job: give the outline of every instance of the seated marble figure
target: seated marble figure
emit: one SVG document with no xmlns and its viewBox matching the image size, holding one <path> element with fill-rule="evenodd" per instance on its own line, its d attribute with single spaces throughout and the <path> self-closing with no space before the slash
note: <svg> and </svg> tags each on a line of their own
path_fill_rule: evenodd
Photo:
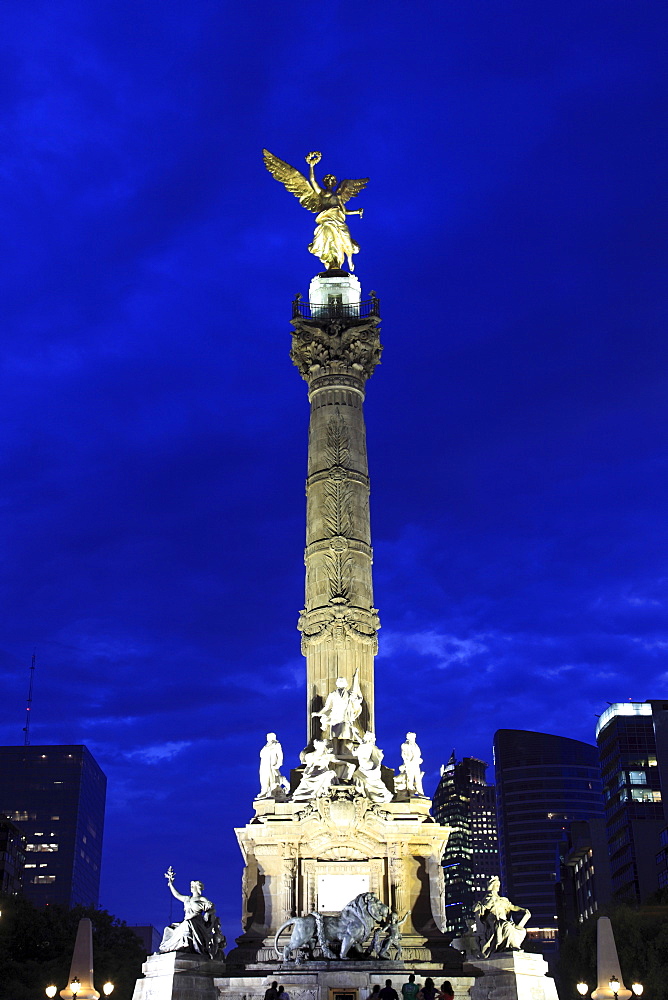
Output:
<svg viewBox="0 0 668 1000">
<path fill-rule="evenodd" d="M 527 932 L 525 926 L 532 915 L 528 909 L 514 904 L 499 894 L 500 882 L 498 876 L 493 876 L 489 879 L 487 895 L 474 905 L 474 914 L 480 925 L 481 950 L 482 956 L 486 958 L 495 953 L 512 950 L 520 950 Z M 510 915 L 515 912 L 522 913 L 522 917 L 516 924 Z"/>
<path fill-rule="evenodd" d="M 200 881 L 190 882 L 191 895 L 180 894 L 173 886 L 175 874 L 171 866 L 165 875 L 172 895 L 184 904 L 184 919 L 165 928 L 162 941 L 159 948 L 160 953 L 183 951 L 202 955 L 211 959 L 224 959 L 225 938 L 221 932 L 219 920 L 216 914 L 214 904 L 203 895 L 204 886 Z"/>
<path fill-rule="evenodd" d="M 336 775 L 334 771 L 330 769 L 330 765 L 338 759 L 325 740 L 313 740 L 313 751 L 306 751 L 301 754 L 302 761 L 306 766 L 299 784 L 293 795 L 293 801 L 302 801 L 323 796 L 327 794 Z"/>
</svg>

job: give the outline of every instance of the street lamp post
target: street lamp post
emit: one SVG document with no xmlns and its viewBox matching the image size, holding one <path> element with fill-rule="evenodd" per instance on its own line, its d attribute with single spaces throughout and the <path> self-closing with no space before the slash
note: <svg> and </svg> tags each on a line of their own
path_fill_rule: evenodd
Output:
<svg viewBox="0 0 668 1000">
<path fill-rule="evenodd" d="M 69 989 L 75 998 L 80 990 L 81 986 L 81 982 L 75 977 L 69 984 Z M 45 989 L 46 996 L 51 1000 L 55 997 L 58 990 L 57 986 L 53 985 L 49 985 Z M 107 998 L 114 990 L 114 984 L 111 982 L 106 982 L 101 989 Z"/>
</svg>

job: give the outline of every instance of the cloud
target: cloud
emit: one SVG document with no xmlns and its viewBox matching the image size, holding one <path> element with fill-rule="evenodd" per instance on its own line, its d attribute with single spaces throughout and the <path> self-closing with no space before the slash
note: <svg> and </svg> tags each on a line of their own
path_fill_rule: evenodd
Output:
<svg viewBox="0 0 668 1000">
<path fill-rule="evenodd" d="M 444 669 L 454 664 L 463 664 L 488 651 L 487 637 L 482 635 L 471 638 L 461 638 L 451 634 L 443 634 L 431 629 L 413 633 L 406 633 L 394 631 L 385 631 L 382 636 L 382 642 L 379 653 L 379 658 L 390 657 L 399 652 L 416 652 L 421 656 L 435 658 L 438 669 Z"/>
<path fill-rule="evenodd" d="M 192 745 L 192 741 L 177 741 L 143 747 L 129 752 L 125 752 L 124 756 L 128 759 L 133 760 L 137 760 L 142 763 L 151 764 L 163 763 L 171 760 Z"/>
</svg>

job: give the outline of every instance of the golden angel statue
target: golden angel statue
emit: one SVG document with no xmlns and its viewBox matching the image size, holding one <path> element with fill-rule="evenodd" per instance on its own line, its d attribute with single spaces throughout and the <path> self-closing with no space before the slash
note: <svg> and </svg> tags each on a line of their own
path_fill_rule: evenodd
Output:
<svg viewBox="0 0 668 1000">
<path fill-rule="evenodd" d="M 344 206 L 347 201 L 358 194 L 368 184 L 368 178 L 353 180 L 344 180 L 337 186 L 337 178 L 330 174 L 323 178 L 323 187 L 319 186 L 314 176 L 314 166 L 321 161 L 321 152 L 311 152 L 305 158 L 310 167 L 308 180 L 298 170 L 264 149 L 263 156 L 265 165 L 274 178 L 284 184 L 287 190 L 294 194 L 306 209 L 316 214 L 316 227 L 313 240 L 308 248 L 325 266 L 328 270 L 341 269 L 347 256 L 350 272 L 354 270 L 352 255 L 359 252 L 359 246 L 351 237 L 346 221 L 346 215 L 363 215 L 363 209 L 349 212 Z"/>
</svg>

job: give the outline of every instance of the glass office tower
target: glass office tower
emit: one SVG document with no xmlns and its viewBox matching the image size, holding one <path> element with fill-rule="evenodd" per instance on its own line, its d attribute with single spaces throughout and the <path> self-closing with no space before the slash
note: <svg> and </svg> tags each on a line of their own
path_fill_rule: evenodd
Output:
<svg viewBox="0 0 668 1000">
<path fill-rule="evenodd" d="M 646 702 L 627 702 L 610 705 L 599 717 L 596 733 L 604 787 L 607 835 L 613 895 L 618 900 L 636 904 L 644 902 L 659 886 L 658 856 L 662 849 L 660 835 L 666 823 L 662 792 L 668 777 L 668 702 L 651 700 Z"/>
<path fill-rule="evenodd" d="M 494 738 L 494 754 L 496 777 L 500 860 L 503 890 L 512 902 L 530 908 L 529 936 L 547 948 L 556 941 L 558 924 L 555 886 L 559 871 L 559 846 L 572 821 L 602 818 L 604 814 L 601 777 L 596 747 L 570 738 L 528 731 L 498 730 Z"/>
<path fill-rule="evenodd" d="M 100 872 L 106 793 L 106 778 L 87 748 L 81 745 L 57 746 L 0 746 L 0 813 L 17 825 L 26 838 L 23 889 L 26 897 L 39 906 L 50 904 L 98 906 Z"/>
</svg>

